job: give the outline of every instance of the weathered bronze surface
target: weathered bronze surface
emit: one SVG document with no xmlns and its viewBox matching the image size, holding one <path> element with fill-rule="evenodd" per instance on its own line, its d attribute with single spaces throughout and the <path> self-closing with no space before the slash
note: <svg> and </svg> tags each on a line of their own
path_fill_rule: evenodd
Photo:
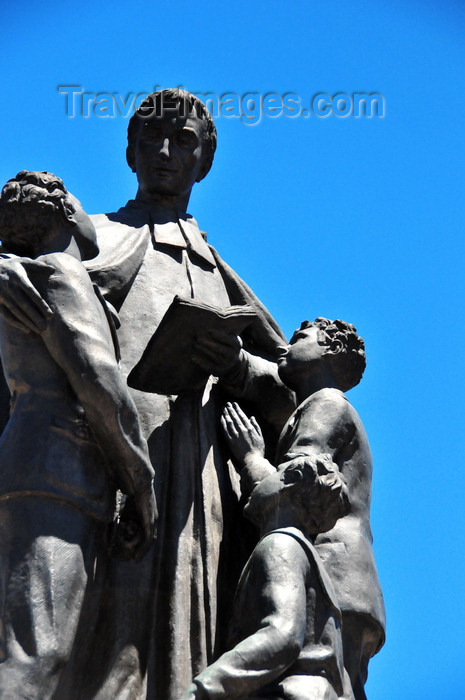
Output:
<svg viewBox="0 0 465 700">
<path fill-rule="evenodd" d="M 342 393 L 359 381 L 364 367 L 363 344 L 349 324 L 318 319 L 297 332 L 290 344 L 253 292 L 218 255 L 187 210 L 192 187 L 209 173 L 216 146 L 216 128 L 204 105 L 191 94 L 173 89 L 149 96 L 129 122 L 127 160 L 138 179 L 137 195 L 117 212 L 88 217 L 56 176 L 20 172 L 17 197 L 8 183 L 0 198 L 0 346 L 5 378 L 2 409 L 5 425 L 0 448 L 0 621 L 0 696 L 6 700 L 179 700 L 183 698 L 363 698 L 368 662 L 384 642 L 384 609 L 372 552 L 370 526 L 371 456 L 361 421 Z M 166 367 L 189 324 L 189 358 L 153 385 L 149 369 L 158 359 L 151 353 L 134 389 L 125 380 L 138 364 L 175 296 L 217 308 L 216 319 L 230 306 L 247 305 L 248 319 L 238 337 L 232 326 L 205 321 L 195 330 L 186 318 L 171 323 L 162 359 Z M 262 540 L 241 512 L 250 495 L 244 514 L 260 528 Z"/>
</svg>

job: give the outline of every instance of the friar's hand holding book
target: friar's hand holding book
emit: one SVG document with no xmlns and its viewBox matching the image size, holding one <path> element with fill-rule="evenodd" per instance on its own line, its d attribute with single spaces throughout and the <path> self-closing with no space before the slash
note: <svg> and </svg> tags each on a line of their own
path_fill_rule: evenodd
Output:
<svg viewBox="0 0 465 700">
<path fill-rule="evenodd" d="M 256 317 L 256 312 L 248 305 L 231 306 L 224 309 L 202 303 L 192 299 L 186 299 L 176 296 L 148 344 L 141 358 L 128 377 L 128 383 L 131 387 L 148 392 L 164 394 L 180 394 L 199 389 L 205 385 L 210 375 L 221 376 L 231 370 L 234 364 L 238 359 L 241 348 L 240 335 Z"/>
</svg>

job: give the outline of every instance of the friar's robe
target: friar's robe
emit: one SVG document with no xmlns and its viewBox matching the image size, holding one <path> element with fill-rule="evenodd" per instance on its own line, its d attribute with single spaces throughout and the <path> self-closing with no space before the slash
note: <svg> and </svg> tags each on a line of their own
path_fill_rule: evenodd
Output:
<svg viewBox="0 0 465 700">
<path fill-rule="evenodd" d="M 234 546 L 240 538 L 239 530 L 231 537 L 238 513 L 239 486 L 237 476 L 226 456 L 221 442 L 219 417 L 228 391 L 261 403 L 269 423 L 280 429 L 293 409 L 292 397 L 279 380 L 273 359 L 277 346 L 285 341 L 278 327 L 253 293 L 206 242 L 193 218 L 179 214 L 168 219 L 134 200 L 115 214 L 94 216 L 101 254 L 86 266 L 108 300 L 116 307 L 122 324 L 118 332 L 124 374 L 131 372 L 176 294 L 220 307 L 249 302 L 257 311 L 257 319 L 243 338 L 245 352 L 240 370 L 221 382 L 211 377 L 204 389 L 175 397 L 132 391 L 156 473 L 155 484 L 160 514 L 157 542 L 151 552 L 138 564 L 114 562 L 108 582 L 107 606 L 102 611 L 87 668 L 89 680 L 85 700 L 138 700 L 143 698 L 171 700 L 180 697 L 194 676 L 213 660 L 223 627 L 227 627 L 227 610 L 243 561 L 233 555 Z"/>
</svg>

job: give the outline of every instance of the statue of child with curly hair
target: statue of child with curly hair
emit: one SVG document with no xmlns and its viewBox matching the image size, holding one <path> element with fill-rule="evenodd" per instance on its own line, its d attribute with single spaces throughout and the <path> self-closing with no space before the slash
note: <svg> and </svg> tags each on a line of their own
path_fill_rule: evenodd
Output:
<svg viewBox="0 0 465 700">
<path fill-rule="evenodd" d="M 296 394 L 298 407 L 284 427 L 279 440 L 276 461 L 278 471 L 264 458 L 264 442 L 257 420 L 247 417 L 237 404 L 227 404 L 222 420 L 226 436 L 241 474 L 243 493 L 253 492 L 244 512 L 251 519 L 261 524 L 262 534 L 268 533 L 255 550 L 242 576 L 236 599 L 236 613 L 231 640 L 234 647 L 195 679 L 191 691 L 194 698 L 269 698 L 322 700 L 348 698 L 364 699 L 368 661 L 384 644 L 385 612 L 373 554 L 369 514 L 370 509 L 372 462 L 367 437 L 360 418 L 343 393 L 359 383 L 366 365 L 364 344 L 353 325 L 339 320 L 333 321 L 319 317 L 312 323 L 304 321 L 278 359 L 279 376 Z M 346 491 L 351 505 L 346 513 L 334 509 L 335 486 L 342 477 Z M 300 485 L 308 468 L 314 469 L 314 479 L 308 492 Z M 298 540 L 302 547 L 288 543 L 289 533 Z M 293 532 L 282 533 L 289 527 L 298 529 L 299 535 Z"/>
</svg>

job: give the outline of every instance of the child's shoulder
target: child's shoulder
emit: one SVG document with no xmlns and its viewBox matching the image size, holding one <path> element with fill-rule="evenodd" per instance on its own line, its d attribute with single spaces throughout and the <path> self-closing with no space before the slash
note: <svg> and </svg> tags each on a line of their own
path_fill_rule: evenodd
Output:
<svg viewBox="0 0 465 700">
<path fill-rule="evenodd" d="M 301 403 L 296 410 L 300 413 L 322 411 L 329 414 L 338 413 L 351 412 L 353 409 L 345 394 L 341 390 L 334 388 L 324 388 L 315 392 Z"/>
<path fill-rule="evenodd" d="M 325 401 L 338 403 L 343 402 L 348 402 L 345 393 L 339 389 L 330 387 L 325 387 L 313 393 L 308 399 L 313 399 L 316 401 Z"/>
<path fill-rule="evenodd" d="M 25 265 L 28 275 L 40 290 L 41 294 L 48 298 L 50 295 L 54 298 L 59 294 L 66 294 L 69 301 L 76 300 L 86 301 L 91 293 L 93 298 L 93 288 L 91 279 L 82 262 L 66 252 L 53 252 L 39 257 L 29 265 Z M 43 263 L 38 265 L 35 263 Z"/>
<path fill-rule="evenodd" d="M 82 262 L 69 253 L 63 252 L 54 252 L 42 255 L 36 258 L 36 262 L 41 262 L 54 268 L 58 272 L 62 272 L 65 274 L 74 274 L 78 276 L 83 276 L 88 274 Z"/>
</svg>

